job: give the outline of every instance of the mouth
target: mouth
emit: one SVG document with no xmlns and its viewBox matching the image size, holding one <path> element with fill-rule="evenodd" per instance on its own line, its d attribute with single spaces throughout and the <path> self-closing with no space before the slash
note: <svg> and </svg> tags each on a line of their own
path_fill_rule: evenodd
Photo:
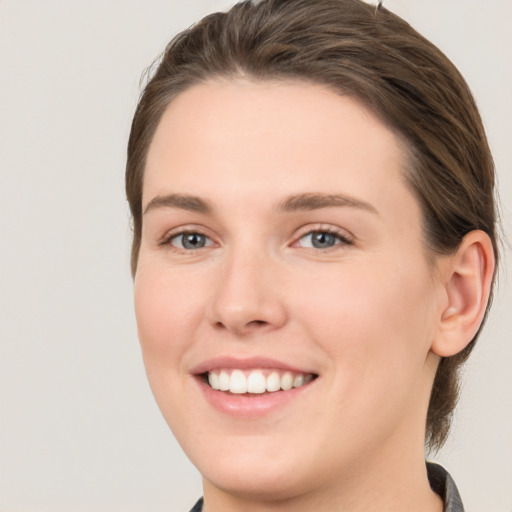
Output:
<svg viewBox="0 0 512 512">
<path fill-rule="evenodd" d="M 244 421 L 267 417 L 271 414 L 286 410 L 294 404 L 300 403 L 302 408 L 306 402 L 297 402 L 297 400 L 315 400 L 315 395 L 310 391 L 319 379 L 320 375 L 302 365 L 298 366 L 264 356 L 240 357 L 230 355 L 216 357 L 203 362 L 192 368 L 190 372 L 198 384 L 202 395 L 213 408 L 224 415 Z"/>
<path fill-rule="evenodd" d="M 201 374 L 200 376 L 204 382 L 213 390 L 235 395 L 252 396 L 256 397 L 264 395 L 286 391 L 305 386 L 318 377 L 316 374 L 297 371 L 263 368 L 248 369 L 234 368 L 219 368 L 210 370 Z"/>
</svg>

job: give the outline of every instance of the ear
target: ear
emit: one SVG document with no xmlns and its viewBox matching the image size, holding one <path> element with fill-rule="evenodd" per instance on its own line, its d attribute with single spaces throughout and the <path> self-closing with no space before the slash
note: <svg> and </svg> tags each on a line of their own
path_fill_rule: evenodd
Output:
<svg viewBox="0 0 512 512">
<path fill-rule="evenodd" d="M 495 267 L 495 259 L 492 243 L 488 235 L 482 231 L 476 230 L 467 234 L 454 255 L 450 256 L 441 262 L 440 274 L 443 285 L 443 298 L 439 321 L 439 329 L 431 347 L 432 352 L 441 357 L 448 357 L 456 354 L 464 349 L 477 333 L 483 319 L 488 301 Z"/>
</svg>

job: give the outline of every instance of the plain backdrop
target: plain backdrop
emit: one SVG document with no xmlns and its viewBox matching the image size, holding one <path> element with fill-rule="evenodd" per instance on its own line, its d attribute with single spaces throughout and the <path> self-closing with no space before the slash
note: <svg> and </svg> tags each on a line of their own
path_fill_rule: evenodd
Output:
<svg viewBox="0 0 512 512">
<path fill-rule="evenodd" d="M 225 0 L 0 0 L 0 337 L 0 512 L 178 512 L 188 510 L 201 494 L 200 478 L 172 437 L 155 404 L 146 381 L 136 335 L 129 268 L 129 220 L 123 185 L 125 149 L 142 73 L 173 35 L 211 11 L 224 9 L 235 3 Z M 511 250 L 504 247 L 500 283 L 488 325 L 465 372 L 465 386 L 449 443 L 435 459 L 444 464 L 456 479 L 468 511 L 512 512 L 512 305 L 510 276 Z M 490 138 L 499 176 L 504 231 L 511 237 L 512 170 L 512 30 L 512 0 L 387 0 L 384 5 L 400 14 L 441 48 L 463 72 L 476 97 Z"/>
</svg>

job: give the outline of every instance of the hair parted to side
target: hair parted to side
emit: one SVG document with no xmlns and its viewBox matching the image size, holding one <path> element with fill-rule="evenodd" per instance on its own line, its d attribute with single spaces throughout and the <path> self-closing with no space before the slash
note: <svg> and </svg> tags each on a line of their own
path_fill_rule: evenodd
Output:
<svg viewBox="0 0 512 512">
<path fill-rule="evenodd" d="M 496 214 L 494 198 L 494 166 L 480 116 L 470 91 L 460 73 L 441 51 L 415 31 L 409 24 L 383 7 L 376 8 L 359 0 L 247 0 L 236 5 L 227 12 L 211 14 L 178 35 L 169 43 L 156 70 L 144 89 L 135 113 L 129 140 L 126 173 L 126 191 L 133 219 L 132 274 L 136 273 L 142 226 L 142 194 L 145 160 L 152 139 L 163 112 L 176 95 L 193 85 L 215 78 L 263 80 L 300 80 L 324 85 L 341 94 L 350 94 L 361 101 L 398 133 L 407 144 L 410 162 L 405 178 L 418 200 L 422 210 L 427 251 L 432 255 L 453 253 L 468 232 L 479 229 L 490 235 L 497 258 Z M 446 440 L 459 391 L 459 370 L 475 345 L 478 334 L 460 354 L 441 359 L 432 391 L 426 424 L 426 447 L 437 450 Z"/>
</svg>

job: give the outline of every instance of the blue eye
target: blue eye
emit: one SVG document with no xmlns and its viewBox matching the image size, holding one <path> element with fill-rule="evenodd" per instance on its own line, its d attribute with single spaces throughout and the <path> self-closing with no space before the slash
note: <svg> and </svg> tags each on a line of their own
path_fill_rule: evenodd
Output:
<svg viewBox="0 0 512 512">
<path fill-rule="evenodd" d="M 211 245 L 212 241 L 207 237 L 201 233 L 193 232 L 186 233 L 182 233 L 172 237 L 169 241 L 170 244 L 180 249 L 189 250 L 195 250 L 203 248 Z"/>
<path fill-rule="evenodd" d="M 328 231 L 322 231 L 313 231 L 303 236 L 299 241 L 299 242 L 302 247 L 306 247 L 318 249 L 328 249 L 341 244 L 348 244 L 350 243 L 347 239 L 342 236 L 338 234 L 332 233 Z"/>
</svg>

